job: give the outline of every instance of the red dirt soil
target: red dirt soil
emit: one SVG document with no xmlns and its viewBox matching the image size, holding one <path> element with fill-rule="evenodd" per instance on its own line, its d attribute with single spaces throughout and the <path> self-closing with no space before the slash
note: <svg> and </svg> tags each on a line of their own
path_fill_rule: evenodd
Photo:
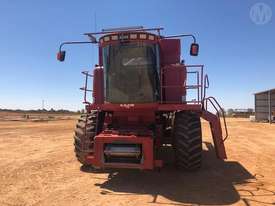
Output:
<svg viewBox="0 0 275 206">
<path fill-rule="evenodd" d="M 228 124 L 230 136 L 226 143 L 228 158 L 225 162 L 216 159 L 208 126 L 206 122 L 203 123 L 203 139 L 204 143 L 203 166 L 198 172 L 189 173 L 177 171 L 172 164 L 167 164 L 160 172 L 154 171 L 121 170 L 115 171 L 94 171 L 90 169 L 81 168 L 74 156 L 72 138 L 75 120 L 63 120 L 43 122 L 0 121 L 0 205 L 62 205 L 82 205 L 90 205 L 95 206 L 110 205 L 114 206 L 147 205 L 265 205 L 275 205 L 275 124 L 271 125 L 266 123 L 252 123 L 245 119 L 229 119 Z"/>
</svg>

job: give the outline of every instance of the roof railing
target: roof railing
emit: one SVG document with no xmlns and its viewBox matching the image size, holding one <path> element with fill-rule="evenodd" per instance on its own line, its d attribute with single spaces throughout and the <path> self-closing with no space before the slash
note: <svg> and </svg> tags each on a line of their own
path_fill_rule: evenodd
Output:
<svg viewBox="0 0 275 206">
<path fill-rule="evenodd" d="M 144 29 L 144 27 L 142 26 L 134 26 L 130 27 L 120 27 L 114 28 L 102 29 L 102 32 L 109 32 L 124 31 L 128 31 L 140 29 Z"/>
<path fill-rule="evenodd" d="M 131 30 L 131 27 L 121 27 L 119 28 L 104 29 L 100 32 L 92 32 L 84 33 L 84 35 L 96 35 L 109 34 L 117 32 L 123 33 L 122 32 L 136 31 L 134 32 L 147 31 L 157 31 L 160 36 L 160 31 L 164 29 L 165 28 L 160 27 L 152 28 L 148 28 L 148 29 L 141 27 L 133 27 Z"/>
</svg>

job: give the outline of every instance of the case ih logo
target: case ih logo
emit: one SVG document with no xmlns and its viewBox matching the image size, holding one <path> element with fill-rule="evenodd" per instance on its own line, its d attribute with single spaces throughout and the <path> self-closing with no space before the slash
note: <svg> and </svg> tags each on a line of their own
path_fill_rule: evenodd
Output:
<svg viewBox="0 0 275 206">
<path fill-rule="evenodd" d="M 269 5 L 268 5 L 264 3 L 257 3 L 253 5 L 250 10 L 250 17 L 253 22 L 258 25 L 262 25 L 266 24 L 271 20 L 272 14 L 272 10 Z"/>
<path fill-rule="evenodd" d="M 120 104 L 120 108 L 121 107 L 129 109 L 135 106 L 134 104 Z"/>
</svg>

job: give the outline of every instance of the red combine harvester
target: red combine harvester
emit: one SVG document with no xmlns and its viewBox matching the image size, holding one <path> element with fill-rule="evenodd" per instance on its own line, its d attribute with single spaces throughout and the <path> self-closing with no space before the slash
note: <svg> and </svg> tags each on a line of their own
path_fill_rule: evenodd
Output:
<svg viewBox="0 0 275 206">
<path fill-rule="evenodd" d="M 159 168 L 163 166 L 163 161 L 159 155 L 159 151 L 173 148 L 175 155 L 175 163 L 178 168 L 189 170 L 197 169 L 201 166 L 202 152 L 202 138 L 200 117 L 208 121 L 210 125 L 217 157 L 224 160 L 226 156 L 224 141 L 227 137 L 227 131 L 223 111 L 214 97 L 206 97 L 206 90 L 209 85 L 208 76 L 203 74 L 203 65 L 185 65 L 181 58 L 181 47 L 180 38 L 191 37 L 193 41 L 190 50 L 191 56 L 197 56 L 199 47 L 194 36 L 190 34 L 186 34 L 171 36 L 164 36 L 159 33 L 164 28 L 156 28 L 146 29 L 142 27 L 121 27 L 123 28 L 106 29 L 96 33 L 86 33 L 90 41 L 78 42 L 65 42 L 61 44 L 56 58 L 60 61 L 65 61 L 65 52 L 61 47 L 67 44 L 97 44 L 99 51 L 99 63 L 95 67 L 92 74 L 87 71 L 82 72 L 85 76 L 84 96 L 87 114 L 81 116 L 76 126 L 74 139 L 75 153 L 78 160 L 84 165 L 90 165 L 96 168 L 126 168 L 149 169 Z M 93 78 L 93 90 L 87 88 L 89 77 Z M 93 92 L 93 102 L 87 100 L 86 92 Z M 223 119 L 226 133 L 223 138 L 220 114 Z M 206 107 L 211 104 L 218 114 L 211 113 Z M 196 93 L 194 99 L 188 101 L 188 93 Z M 188 80 L 192 75 L 196 83 L 188 85 Z"/>
</svg>

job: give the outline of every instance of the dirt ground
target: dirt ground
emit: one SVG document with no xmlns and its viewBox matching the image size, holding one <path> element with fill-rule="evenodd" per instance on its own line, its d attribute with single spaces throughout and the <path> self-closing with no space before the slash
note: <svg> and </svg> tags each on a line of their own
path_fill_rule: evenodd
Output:
<svg viewBox="0 0 275 206">
<path fill-rule="evenodd" d="M 0 121 L 0 204 L 9 206 L 16 205 L 59 205 L 63 206 L 72 205 L 80 206 L 84 205 L 99 206 L 105 205 L 118 206 L 134 205 L 138 206 L 151 205 L 261 205 L 275 205 L 275 124 L 271 125 L 266 123 L 253 123 L 243 119 L 229 119 L 228 124 L 230 136 L 226 143 L 228 158 L 225 162 L 216 159 L 211 141 L 208 125 L 203 122 L 203 138 L 204 144 L 203 165 L 200 171 L 193 173 L 185 173 L 178 171 L 170 164 L 166 165 L 160 172 L 154 171 L 121 170 L 117 171 L 95 171 L 81 168 L 74 156 L 72 142 L 72 138 L 75 120 L 63 120 L 43 122 Z"/>
</svg>

